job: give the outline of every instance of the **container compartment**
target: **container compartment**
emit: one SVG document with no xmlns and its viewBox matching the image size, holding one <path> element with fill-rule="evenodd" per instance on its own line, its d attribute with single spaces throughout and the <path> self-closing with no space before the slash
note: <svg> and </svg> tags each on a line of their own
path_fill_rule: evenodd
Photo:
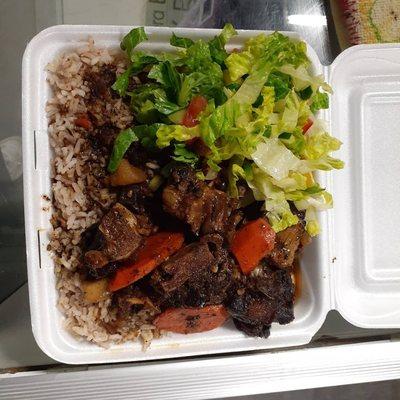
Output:
<svg viewBox="0 0 400 400">
<path fill-rule="evenodd" d="M 341 136 L 344 144 L 341 156 L 346 162 L 346 169 L 334 174 L 335 224 L 334 244 L 337 261 L 334 266 L 336 307 L 352 324 L 367 328 L 386 328 L 400 326 L 400 270 L 399 266 L 400 252 L 400 214 L 398 210 L 400 187 L 397 182 L 400 171 L 400 126 L 399 122 L 400 102 L 400 47 L 396 45 L 380 45 L 376 46 L 357 46 L 344 52 L 336 59 L 331 68 L 331 84 L 335 91 L 331 105 L 331 117 L 332 131 Z"/>
</svg>

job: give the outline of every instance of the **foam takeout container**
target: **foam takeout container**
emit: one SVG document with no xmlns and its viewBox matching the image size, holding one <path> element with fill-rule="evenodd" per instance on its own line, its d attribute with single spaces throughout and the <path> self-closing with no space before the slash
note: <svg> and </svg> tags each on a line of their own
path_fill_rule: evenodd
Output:
<svg viewBox="0 0 400 400">
<path fill-rule="evenodd" d="M 264 339 L 247 337 L 235 329 L 232 323 L 206 333 L 187 335 L 170 334 L 153 342 L 146 352 L 142 352 L 140 343 L 126 343 L 105 349 L 77 338 L 63 328 L 63 317 L 56 307 L 57 297 L 52 258 L 46 249 L 49 239 L 51 210 L 44 211 L 49 206 L 42 195 L 51 196 L 50 164 L 51 154 L 47 133 L 46 102 L 52 95 L 46 80 L 45 66 L 57 55 L 84 44 L 91 35 L 99 47 L 118 48 L 121 38 L 132 28 L 125 26 L 64 26 L 47 28 L 32 39 L 24 54 L 22 72 L 24 191 L 27 257 L 32 328 L 37 343 L 46 354 L 59 361 L 72 364 L 103 363 L 144 360 L 267 349 L 303 345 L 309 343 L 324 321 L 328 310 L 336 309 L 353 325 L 368 328 L 389 328 L 400 327 L 400 215 L 397 205 L 400 195 L 400 186 L 397 181 L 400 172 L 400 45 L 389 44 L 356 46 L 345 51 L 329 66 L 322 65 L 313 49 L 307 46 L 314 74 L 323 74 L 334 89 L 330 109 L 322 113 L 322 117 L 330 121 L 330 131 L 344 143 L 337 156 L 346 161 L 346 169 L 318 176 L 320 183 L 334 194 L 335 208 L 320 215 L 322 232 L 306 250 L 301 260 L 301 293 L 295 304 L 295 321 L 285 326 L 273 324 L 270 338 Z M 207 39 L 217 34 L 219 30 L 148 27 L 149 40 L 138 48 L 155 52 L 172 50 L 168 42 L 172 32 L 182 36 Z M 240 47 L 246 39 L 261 32 L 243 30 L 228 44 L 231 49 Z M 299 38 L 295 33 L 287 33 L 290 37 Z"/>
</svg>

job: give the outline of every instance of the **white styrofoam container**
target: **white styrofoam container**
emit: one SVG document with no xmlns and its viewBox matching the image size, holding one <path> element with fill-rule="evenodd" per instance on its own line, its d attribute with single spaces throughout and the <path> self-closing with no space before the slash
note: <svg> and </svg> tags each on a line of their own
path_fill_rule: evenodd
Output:
<svg viewBox="0 0 400 400">
<path fill-rule="evenodd" d="M 28 44 L 23 60 L 23 87 L 22 91 L 25 221 L 32 330 L 38 344 L 45 353 L 59 361 L 72 364 L 101 363 L 157 359 L 303 345 L 309 343 L 322 324 L 329 309 L 337 309 L 352 323 L 360 327 L 400 327 L 400 268 L 395 264 L 400 255 L 399 239 L 400 214 L 396 213 L 396 200 L 400 198 L 400 190 L 393 178 L 400 172 L 400 162 L 396 162 L 400 148 L 400 130 L 396 110 L 400 105 L 400 45 L 358 46 L 345 51 L 330 67 L 323 67 L 313 49 L 308 46 L 308 52 L 315 74 L 324 74 L 334 87 L 330 111 L 322 115 L 331 121 L 331 131 L 345 143 L 338 155 L 347 162 L 346 170 L 322 175 L 318 178 L 321 185 L 332 191 L 335 199 L 335 209 L 321 214 L 320 221 L 323 233 L 307 248 L 301 261 L 302 279 L 301 295 L 295 305 L 295 321 L 285 326 L 273 324 L 269 339 L 251 338 L 236 330 L 231 323 L 211 332 L 189 335 L 171 334 L 153 342 L 150 349 L 143 353 L 140 343 L 129 343 L 104 349 L 74 337 L 63 328 L 63 317 L 56 307 L 57 297 L 52 259 L 47 251 L 50 211 L 42 211 L 48 205 L 42 195 L 51 196 L 50 167 L 51 152 L 48 141 L 45 105 L 51 94 L 46 78 L 45 67 L 56 55 L 81 45 L 92 35 L 98 47 L 118 48 L 121 38 L 132 28 L 124 26 L 53 26 L 41 32 Z M 170 51 L 169 39 L 172 32 L 195 39 L 213 37 L 219 30 L 148 27 L 149 41 L 140 45 L 139 49 L 155 51 Z M 239 35 L 230 42 L 229 48 L 240 47 L 246 39 L 262 31 L 239 31 Z M 296 34 L 286 33 L 296 38 Z"/>
</svg>

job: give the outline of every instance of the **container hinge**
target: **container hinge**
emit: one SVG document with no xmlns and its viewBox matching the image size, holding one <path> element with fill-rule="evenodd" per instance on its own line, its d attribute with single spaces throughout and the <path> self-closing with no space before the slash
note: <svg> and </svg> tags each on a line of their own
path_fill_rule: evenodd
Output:
<svg viewBox="0 0 400 400">
<path fill-rule="evenodd" d="M 326 67 L 324 64 L 323 69 L 323 74 L 326 82 L 329 82 L 330 79 L 331 65 L 327 65 Z"/>
</svg>

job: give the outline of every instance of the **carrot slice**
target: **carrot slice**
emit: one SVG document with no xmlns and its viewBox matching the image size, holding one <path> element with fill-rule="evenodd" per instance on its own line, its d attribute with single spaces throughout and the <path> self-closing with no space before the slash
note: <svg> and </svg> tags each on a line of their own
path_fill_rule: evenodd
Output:
<svg viewBox="0 0 400 400">
<path fill-rule="evenodd" d="M 251 221 L 236 232 L 231 244 L 231 251 L 235 256 L 243 273 L 248 274 L 258 265 L 261 260 L 273 250 L 275 243 L 275 233 L 266 220 L 260 217 L 259 219 Z"/>
<path fill-rule="evenodd" d="M 228 313 L 224 306 L 220 305 L 213 305 L 200 308 L 172 308 L 168 309 L 156 317 L 154 324 L 159 329 L 184 334 L 204 332 L 214 329 L 222 325 L 228 319 Z"/>
<path fill-rule="evenodd" d="M 147 238 L 143 247 L 138 251 L 136 260 L 134 263 L 128 262 L 120 267 L 110 281 L 108 286 L 108 290 L 113 292 L 123 288 L 131 284 L 140 279 L 149 273 L 170 256 L 176 252 L 182 245 L 184 241 L 184 236 L 180 233 L 160 232 Z"/>
</svg>

